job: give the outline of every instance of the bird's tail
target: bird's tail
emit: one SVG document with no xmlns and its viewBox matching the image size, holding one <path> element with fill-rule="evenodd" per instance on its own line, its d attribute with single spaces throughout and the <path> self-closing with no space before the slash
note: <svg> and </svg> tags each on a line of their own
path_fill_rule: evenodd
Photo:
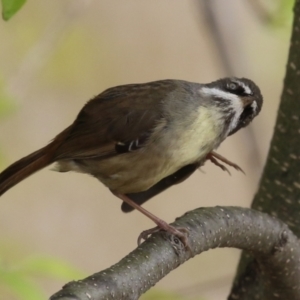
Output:
<svg viewBox="0 0 300 300">
<path fill-rule="evenodd" d="M 0 175 L 0 196 L 15 185 L 21 181 L 34 173 L 39 170 L 45 167 L 53 162 L 53 152 L 56 148 L 55 141 L 53 142 L 43 148 L 42 148 L 19 160 L 11 165 L 3 171 Z"/>
</svg>

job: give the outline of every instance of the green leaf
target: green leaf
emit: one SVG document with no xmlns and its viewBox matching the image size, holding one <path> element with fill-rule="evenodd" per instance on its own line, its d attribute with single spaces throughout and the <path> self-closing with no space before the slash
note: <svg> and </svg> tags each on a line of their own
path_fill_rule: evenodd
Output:
<svg viewBox="0 0 300 300">
<path fill-rule="evenodd" d="M 25 4 L 26 0 L 1 0 L 2 4 L 2 18 L 6 21 L 10 19 L 16 12 L 20 10 L 21 7 Z"/>
</svg>

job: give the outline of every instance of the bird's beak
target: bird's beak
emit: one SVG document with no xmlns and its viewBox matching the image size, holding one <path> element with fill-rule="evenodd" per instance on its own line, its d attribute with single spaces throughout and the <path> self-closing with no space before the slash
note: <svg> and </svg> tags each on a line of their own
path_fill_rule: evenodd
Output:
<svg viewBox="0 0 300 300">
<path fill-rule="evenodd" d="M 250 97 L 246 97 L 242 99 L 243 108 L 244 108 L 249 105 L 253 102 L 253 99 Z"/>
</svg>

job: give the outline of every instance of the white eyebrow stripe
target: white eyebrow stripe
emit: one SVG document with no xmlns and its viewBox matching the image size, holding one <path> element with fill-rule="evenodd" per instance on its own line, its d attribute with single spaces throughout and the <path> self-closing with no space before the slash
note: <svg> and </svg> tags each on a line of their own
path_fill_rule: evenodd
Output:
<svg viewBox="0 0 300 300">
<path fill-rule="evenodd" d="M 233 81 L 235 82 L 244 88 L 245 93 L 248 95 L 252 95 L 253 93 L 249 86 L 247 85 L 243 82 L 236 80 L 237 81 Z"/>
<path fill-rule="evenodd" d="M 220 98 L 231 101 L 231 102 L 236 103 L 240 103 L 240 99 L 239 96 L 236 95 L 229 92 L 226 92 L 216 88 L 212 88 L 202 87 L 201 90 L 202 93 L 209 96 L 212 96 Z"/>
</svg>

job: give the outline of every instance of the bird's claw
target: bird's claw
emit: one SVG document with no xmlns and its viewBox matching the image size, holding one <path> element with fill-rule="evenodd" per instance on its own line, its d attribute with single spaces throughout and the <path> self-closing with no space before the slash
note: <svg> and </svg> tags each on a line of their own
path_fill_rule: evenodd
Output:
<svg viewBox="0 0 300 300">
<path fill-rule="evenodd" d="M 182 243 L 187 250 L 192 251 L 188 241 L 189 230 L 185 228 L 181 227 L 176 228 L 164 222 L 163 226 L 160 226 L 161 224 L 160 225 L 142 232 L 141 233 L 138 238 L 138 245 L 142 244 L 142 240 L 147 240 L 152 234 L 161 230 L 168 232 L 178 238 Z"/>
<path fill-rule="evenodd" d="M 206 159 L 210 160 L 212 163 L 219 167 L 224 171 L 226 171 L 231 175 L 230 171 L 222 164 L 218 161 L 221 161 L 226 164 L 232 167 L 238 171 L 240 171 L 245 174 L 245 173 L 242 168 L 238 166 L 238 165 L 230 161 L 224 157 L 217 153 L 213 151 L 214 152 L 210 152 L 207 156 Z"/>
</svg>

